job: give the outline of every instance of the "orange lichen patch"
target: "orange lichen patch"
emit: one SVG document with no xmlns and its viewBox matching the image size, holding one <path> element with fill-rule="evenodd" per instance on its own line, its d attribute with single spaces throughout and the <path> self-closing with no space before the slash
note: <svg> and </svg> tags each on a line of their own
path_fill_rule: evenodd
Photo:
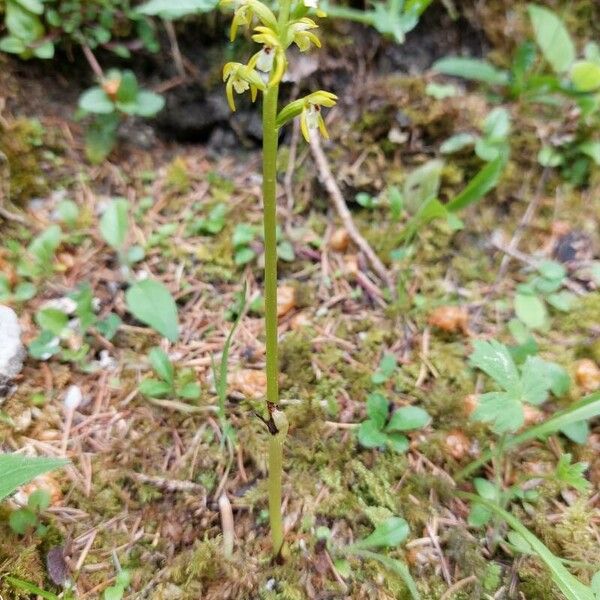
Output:
<svg viewBox="0 0 600 600">
<path fill-rule="evenodd" d="M 586 392 L 592 392 L 600 388 L 600 370 L 595 362 L 590 359 L 582 359 L 576 364 L 575 377 L 577 384 Z"/>
<path fill-rule="evenodd" d="M 429 314 L 428 323 L 432 326 L 447 332 L 455 333 L 456 332 L 461 332 L 465 334 L 469 334 L 468 325 L 469 316 L 467 311 L 464 307 L 456 306 L 440 306 L 435 309 Z"/>
<path fill-rule="evenodd" d="M 258 399 L 264 397 L 266 390 L 266 376 L 263 371 L 254 369 L 242 369 L 231 374 L 229 382 L 230 388 L 248 398 Z"/>
<path fill-rule="evenodd" d="M 348 231 L 344 228 L 337 228 L 333 233 L 329 242 L 329 245 L 331 249 L 337 252 L 345 252 L 349 246 L 350 240 L 350 236 Z"/>
<path fill-rule="evenodd" d="M 308 316 L 305 312 L 299 312 L 298 314 L 294 315 L 290 321 L 290 328 L 295 331 L 297 331 L 309 326 L 310 326 L 311 322 Z"/>
<path fill-rule="evenodd" d="M 112 79 L 107 79 L 102 82 L 102 88 L 107 95 L 113 100 L 115 100 L 119 89 L 121 84 L 121 78 L 114 78 Z"/>
<path fill-rule="evenodd" d="M 277 313 L 280 318 L 285 315 L 295 308 L 296 304 L 296 292 L 295 288 L 288 286 L 282 286 L 278 289 L 277 308 Z"/>
<path fill-rule="evenodd" d="M 463 403 L 464 411 L 466 415 L 470 416 L 474 412 L 477 407 L 478 403 L 478 398 L 477 394 L 469 394 L 464 398 Z"/>
<path fill-rule="evenodd" d="M 447 435 L 444 441 L 444 447 L 447 453 L 457 460 L 461 460 L 470 453 L 471 442 L 467 436 L 462 432 L 458 430 L 454 430 Z"/>
</svg>

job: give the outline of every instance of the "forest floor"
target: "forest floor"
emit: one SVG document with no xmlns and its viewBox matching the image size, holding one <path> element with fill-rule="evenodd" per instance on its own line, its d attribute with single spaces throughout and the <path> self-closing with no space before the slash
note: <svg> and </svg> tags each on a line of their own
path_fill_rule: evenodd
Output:
<svg viewBox="0 0 600 600">
<path fill-rule="evenodd" d="M 391 185 L 401 189 L 408 173 L 440 155 L 439 145 L 454 133 L 480 131 L 483 119 L 496 104 L 478 89 L 455 80 L 457 95 L 441 99 L 426 94 L 431 60 L 466 47 L 475 53 L 508 52 L 512 45 L 494 47 L 495 33 L 476 29 L 477 13 L 453 28 L 441 27 L 439 10 L 427 24 L 446 32 L 424 49 L 418 29 L 406 44 L 413 64 L 391 43 L 352 47 L 353 28 L 337 30 L 330 38 L 338 41 L 319 65 L 301 57 L 311 80 L 339 94 L 341 103 L 326 115 L 331 141 L 322 145 L 357 227 L 376 252 L 397 287 L 395 298 L 350 238 L 317 174 L 311 148 L 289 131 L 281 146 L 279 215 L 284 258 L 279 265 L 281 398 L 291 426 L 285 448 L 284 510 L 289 556 L 282 565 L 271 562 L 266 499 L 266 428 L 255 415 L 265 391 L 260 234 L 245 244 L 256 255 L 247 265 L 236 265 L 235 227 L 253 232 L 261 223 L 260 159 L 251 117 L 200 125 L 187 141 L 180 116 L 163 116 L 156 124 L 126 123 L 122 142 L 108 162 L 92 168 L 83 157 L 81 125 L 71 117 L 79 91 L 65 73 L 42 73 L 38 66 L 0 59 L 5 100 L 0 125 L 0 147 L 10 159 L 13 197 L 26 221 L 2 223 L 1 269 L 13 289 L 24 280 L 19 268 L 31 239 L 58 222 L 63 236 L 48 271 L 33 278 L 38 293 L 26 301 L 3 298 L 18 311 L 27 344 L 39 335 L 38 310 L 89 284 L 98 316 L 117 313 L 123 323 L 110 341 L 94 329 L 63 341 L 71 359 L 27 360 L 14 392 L 0 405 L 2 450 L 60 457 L 65 446 L 71 465 L 36 482 L 51 491 L 51 504 L 41 517 L 49 531 L 21 536 L 10 529 L 7 516 L 32 488 L 4 507 L 0 524 L 0 598 L 33 598 L 1 577 L 5 573 L 58 593 L 45 561 L 51 549 L 60 546 L 66 567 L 76 575 L 77 598 L 96 599 L 116 580 L 115 559 L 133 575 L 126 598 L 183 599 L 410 598 L 403 579 L 372 559 L 337 560 L 333 547 L 363 538 L 390 516 L 402 516 L 411 527 L 407 542 L 385 553 L 406 563 L 424 599 L 523 598 L 530 600 L 561 598 L 539 559 L 492 540 L 486 529 L 468 525 L 469 503 L 456 495 L 457 489 L 473 491 L 472 479 L 457 481 L 456 473 L 499 442 L 488 426 L 470 419 L 475 396 L 490 386 L 468 361 L 476 338 L 516 344 L 510 329 L 517 286 L 531 279 L 542 259 L 564 264 L 564 285 L 577 299 L 566 312 L 549 307 L 547 324 L 533 333 L 540 357 L 563 366 L 571 376 L 571 389 L 528 414 L 528 425 L 541 421 L 595 390 L 599 376 L 584 370 L 600 363 L 600 294 L 597 281 L 582 274 L 581 265 L 600 258 L 600 173 L 592 171 L 585 185 L 572 186 L 536 161 L 538 137 L 551 124 L 531 106 L 512 102 L 511 156 L 501 183 L 480 202 L 460 213 L 460 229 L 442 219 L 423 226 L 410 241 L 403 236 L 408 213 L 394 214 L 388 203 Z M 507 451 L 501 471 L 486 463 L 476 474 L 507 486 L 535 476 L 536 502 L 515 500 L 511 510 L 585 582 L 597 568 L 600 539 L 600 430 L 592 424 L 586 443 L 576 444 L 560 434 Z M 146 255 L 131 268 L 165 283 L 177 301 L 181 335 L 172 345 L 134 319 L 125 307 L 126 273 L 98 231 L 99 214 L 115 196 L 128 199 L 131 208 L 128 244 L 143 246 Z M 395 408 L 419 405 L 432 417 L 424 428 L 410 432 L 407 452 L 360 446 L 356 431 L 366 416 L 366 397 L 379 390 Z M 153 375 L 147 351 L 157 345 L 166 350 L 181 378 L 200 382 L 200 398 L 148 398 L 139 392 L 140 381 Z M 230 350 L 227 416 L 237 437 L 233 454 L 224 443 L 211 370 L 243 305 L 240 294 L 245 284 L 248 302 Z M 451 199 L 481 167 L 481 161 L 469 150 L 442 158 L 439 198 Z M 561 454 L 587 463 L 588 490 L 565 489 L 539 476 L 553 471 Z M 235 534 L 233 556 L 222 556 L 222 494 L 231 504 Z M 84 395 L 66 438 L 64 397 L 72 384 Z M 220 203 L 226 207 L 215 234 L 202 233 L 199 223 Z M 57 209 L 68 198 L 79 207 L 73 222 Z M 172 100 L 185 113 L 186 93 L 173 91 Z M 388 354 L 396 359 L 389 369 L 380 361 Z M 329 529 L 330 544 L 319 538 Z M 290 96 L 303 88 L 289 85 Z"/>
</svg>

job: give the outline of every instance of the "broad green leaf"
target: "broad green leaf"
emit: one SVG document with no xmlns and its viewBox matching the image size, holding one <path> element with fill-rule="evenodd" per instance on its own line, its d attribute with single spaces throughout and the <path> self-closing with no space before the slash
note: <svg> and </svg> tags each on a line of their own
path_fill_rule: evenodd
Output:
<svg viewBox="0 0 600 600">
<path fill-rule="evenodd" d="M 177 307 L 175 301 L 167 288 L 161 283 L 155 280 L 148 279 L 137 282 L 126 291 L 126 301 L 129 312 L 141 322 L 151 327 L 172 342 L 178 341 L 179 333 Z"/>
<path fill-rule="evenodd" d="M 387 438 L 386 434 L 378 427 L 377 423 L 370 419 L 368 419 L 360 424 L 358 431 L 358 440 L 361 446 L 368 448 L 376 448 L 384 446 L 386 444 Z"/>
<path fill-rule="evenodd" d="M 277 255 L 279 259 L 288 262 L 292 262 L 295 258 L 295 254 L 294 249 L 292 245 L 289 241 L 285 240 L 280 242 L 277 246 Z"/>
<path fill-rule="evenodd" d="M 475 478 L 473 482 L 476 490 L 479 496 L 488 500 L 495 501 L 499 501 L 499 491 L 497 487 L 492 483 L 486 479 L 482 478 Z"/>
<path fill-rule="evenodd" d="M 42 331 L 39 336 L 34 339 L 28 346 L 29 354 L 34 358 L 38 360 L 47 360 L 52 356 L 60 351 L 60 338 L 49 331 Z"/>
<path fill-rule="evenodd" d="M 6 576 L 4 579 L 14 587 L 18 589 L 40 597 L 46 600 L 60 600 L 56 594 L 46 591 L 31 583 L 12 576 Z"/>
<path fill-rule="evenodd" d="M 491 140 L 504 140 L 510 132 L 510 113 L 504 108 L 500 107 L 496 107 L 488 114 L 485 120 L 483 130 L 485 137 Z"/>
<path fill-rule="evenodd" d="M 493 379 L 498 385 L 507 390 L 516 389 L 520 381 L 519 373 L 515 364 L 506 346 L 495 340 L 486 341 L 480 340 L 476 340 L 473 345 L 474 350 L 469 359 L 472 366 L 476 367 L 484 372 Z"/>
<path fill-rule="evenodd" d="M 116 250 L 120 250 L 124 245 L 126 240 L 129 227 L 129 221 L 128 216 L 129 204 L 127 200 L 120 198 L 112 200 L 103 213 L 100 222 L 100 230 L 103 238 L 110 246 Z"/>
<path fill-rule="evenodd" d="M 53 59 L 55 52 L 55 47 L 52 41 L 47 41 L 32 48 L 32 51 L 35 57 L 42 59 Z"/>
<path fill-rule="evenodd" d="M 167 396 L 173 392 L 172 385 L 165 381 L 150 378 L 144 380 L 140 383 L 139 390 L 143 395 L 151 397 L 160 398 Z"/>
<path fill-rule="evenodd" d="M 421 598 L 414 580 L 411 575 L 407 566 L 400 561 L 379 553 L 364 549 L 357 549 L 349 547 L 341 549 L 343 552 L 361 557 L 367 559 L 378 561 L 387 569 L 400 577 L 408 589 L 411 596 L 412 600 L 420 600 Z"/>
<path fill-rule="evenodd" d="M 393 414 L 385 431 L 392 432 L 400 432 L 423 428 L 429 423 L 431 419 L 427 412 L 422 408 L 414 406 L 408 406 L 397 409 Z"/>
<path fill-rule="evenodd" d="M 581 92 L 590 92 L 600 89 L 600 65 L 599 63 L 586 60 L 581 60 L 574 63 L 571 70 L 571 79 L 575 88 Z"/>
<path fill-rule="evenodd" d="M 403 187 L 403 193 L 407 207 L 410 212 L 415 213 L 427 202 L 436 197 L 439 191 L 442 170 L 444 165 L 443 161 L 439 160 L 431 160 L 410 172 L 405 181 Z"/>
<path fill-rule="evenodd" d="M 389 411 L 389 401 L 380 393 L 376 392 L 371 394 L 367 397 L 366 408 L 366 412 L 369 418 L 376 423 L 379 429 L 383 429 L 388 417 Z"/>
<path fill-rule="evenodd" d="M 502 155 L 496 159 L 488 163 L 474 176 L 460 193 L 456 196 L 446 205 L 446 209 L 451 212 L 456 212 L 481 199 L 490 191 L 495 188 L 499 181 L 506 165 L 506 157 Z"/>
<path fill-rule="evenodd" d="M 180 388 L 176 390 L 179 397 L 189 400 L 195 400 L 199 398 L 201 394 L 201 389 L 198 383 L 193 381 L 187 383 Z"/>
<path fill-rule="evenodd" d="M 508 540 L 520 553 L 528 555 L 534 553 L 530 545 L 525 538 L 518 533 L 514 531 L 510 531 L 507 535 Z"/>
<path fill-rule="evenodd" d="M 589 481 L 585 478 L 584 474 L 588 468 L 588 464 L 583 462 L 572 463 L 572 455 L 568 453 L 560 456 L 555 472 L 555 476 L 558 481 L 576 489 L 581 492 L 586 491 L 591 485 Z"/>
<path fill-rule="evenodd" d="M 82 94 L 79 99 L 79 107 L 86 112 L 94 114 L 109 114 L 115 111 L 115 106 L 113 102 L 102 88 L 97 86 L 91 88 Z"/>
<path fill-rule="evenodd" d="M 521 402 L 513 393 L 501 392 L 490 392 L 479 396 L 478 404 L 471 418 L 474 420 L 489 423 L 494 432 L 500 434 L 517 431 L 524 424 L 524 414 Z"/>
<path fill-rule="evenodd" d="M 548 323 L 547 309 L 544 303 L 538 296 L 529 294 L 522 294 L 518 293 L 515 297 L 514 303 L 516 316 L 531 329 L 544 329 Z"/>
<path fill-rule="evenodd" d="M 470 526 L 475 527 L 482 527 L 486 525 L 490 521 L 492 514 L 487 508 L 480 503 L 474 501 L 470 509 L 467 521 Z"/>
<path fill-rule="evenodd" d="M 600 142 L 596 141 L 589 140 L 578 145 L 578 150 L 590 158 L 594 161 L 596 165 L 600 165 Z"/>
<path fill-rule="evenodd" d="M 248 224 L 242 223 L 235 226 L 232 238 L 232 243 L 234 247 L 245 246 L 249 244 L 254 240 L 256 236 L 256 232 L 255 228 Z"/>
<path fill-rule="evenodd" d="M 546 167 L 555 167 L 559 166 L 564 163 L 564 158 L 560 152 L 556 149 L 547 145 L 543 145 L 538 153 L 537 158 L 540 165 Z"/>
<path fill-rule="evenodd" d="M 0 41 L 0 51 L 8 53 L 16 54 L 20 54 L 25 52 L 27 48 L 26 44 L 19 38 L 15 36 L 10 35 L 3 37 Z"/>
<path fill-rule="evenodd" d="M 142 90 L 138 92 L 134 110 L 135 114 L 144 117 L 153 117 L 165 107 L 165 101 L 164 97 L 154 92 L 146 90 Z"/>
<path fill-rule="evenodd" d="M 554 280 L 558 279 L 563 280 L 567 273 L 565 266 L 561 263 L 551 260 L 543 260 L 537 267 L 538 272 L 546 279 Z"/>
<path fill-rule="evenodd" d="M 395 370 L 397 365 L 396 358 L 393 354 L 385 353 L 382 358 L 379 365 L 377 371 L 373 374 L 371 378 L 373 383 L 378 384 L 384 383 L 391 377 Z"/>
<path fill-rule="evenodd" d="M 396 432 L 392 432 L 387 434 L 387 443 L 392 450 L 399 453 L 405 453 L 409 448 L 409 439 L 405 435 Z"/>
<path fill-rule="evenodd" d="M 450 137 L 441 144 L 440 151 L 443 154 L 451 154 L 472 146 L 476 143 L 477 139 L 475 135 L 468 133 L 460 133 Z"/>
<path fill-rule="evenodd" d="M 560 430 L 560 432 L 573 442 L 582 445 L 586 443 L 590 432 L 588 423 L 585 421 L 580 421 L 575 423 L 574 423 L 563 426 Z"/>
<path fill-rule="evenodd" d="M 541 439 L 574 425 L 600 416 L 600 392 L 595 392 L 556 414 L 546 421 L 530 428 L 520 434 L 506 438 L 504 446 L 505 451 L 518 446 L 534 439 Z M 453 476 L 456 482 L 463 480 L 489 461 L 493 455 L 492 450 L 487 450 L 482 453 L 481 457 L 471 463 Z"/>
<path fill-rule="evenodd" d="M 121 73 L 117 72 L 114 79 L 120 79 L 120 83 L 117 91 L 116 98 L 117 105 L 120 109 L 129 114 L 133 114 L 135 111 L 136 104 L 139 88 L 136 76 L 131 70 L 126 70 Z M 110 74 L 109 73 L 108 79 L 113 79 Z"/>
<path fill-rule="evenodd" d="M 110 341 L 116 334 L 122 323 L 122 321 L 120 317 L 114 313 L 109 313 L 104 319 L 100 320 L 96 323 L 96 327 L 99 333 L 105 338 Z"/>
<path fill-rule="evenodd" d="M 409 528 L 408 524 L 403 518 L 397 517 L 391 517 L 380 525 L 376 527 L 374 531 L 367 537 L 353 544 L 352 547 L 357 549 L 380 548 L 387 548 L 394 547 L 405 541 L 409 534 Z"/>
<path fill-rule="evenodd" d="M 25 8 L 15 0 L 7 0 L 5 7 L 5 17 L 4 21 L 10 35 L 20 39 L 26 44 L 31 44 L 35 42 L 45 34 L 44 27 L 38 16 Z"/>
<path fill-rule="evenodd" d="M 430 96 L 438 100 L 442 100 L 450 97 L 454 97 L 458 95 L 458 90 L 456 86 L 451 84 L 442 84 L 431 82 L 427 84 L 425 89 L 425 93 Z"/>
<path fill-rule="evenodd" d="M 541 405 L 547 400 L 550 387 L 552 382 L 548 375 L 546 368 L 547 363 L 538 357 L 528 356 L 521 370 L 522 386 L 522 401 L 534 405 Z"/>
<path fill-rule="evenodd" d="M 0 501 L 11 494 L 20 486 L 32 480 L 38 476 L 49 471 L 55 470 L 68 464 L 69 460 L 58 458 L 36 458 L 13 454 L 0 454 Z"/>
<path fill-rule="evenodd" d="M 573 307 L 577 299 L 577 296 L 571 292 L 567 290 L 563 290 L 556 293 L 551 294 L 546 297 L 546 301 L 554 308 L 562 312 L 569 312 Z"/>
<path fill-rule="evenodd" d="M 36 515 L 32 510 L 26 509 L 20 509 L 12 512 L 9 517 L 9 524 L 11 529 L 16 533 L 20 535 L 24 535 L 29 530 L 36 526 L 38 520 Z"/>
<path fill-rule="evenodd" d="M 60 336 L 67 327 L 69 319 L 68 315 L 57 309 L 48 308 L 40 310 L 36 314 L 35 319 L 38 325 L 44 330 L 51 332 L 55 336 Z"/>
<path fill-rule="evenodd" d="M 119 117 L 118 112 L 114 111 L 106 114 L 98 114 L 85 133 L 85 150 L 87 159 L 94 164 L 99 164 L 108 156 L 116 144 L 119 121 Z"/>
<path fill-rule="evenodd" d="M 447 75 L 461 77 L 471 80 L 489 84 L 490 85 L 506 85 L 509 80 L 509 76 L 506 71 L 498 69 L 488 62 L 483 60 L 470 58 L 458 57 L 446 57 L 435 62 L 432 67 L 437 72 Z"/>
<path fill-rule="evenodd" d="M 575 59 L 575 48 L 572 40 L 563 22 L 554 12 L 547 8 L 538 5 L 530 4 L 528 10 L 532 25 L 536 41 L 544 56 L 555 72 L 561 74 L 567 71 L 571 66 Z"/>
<path fill-rule="evenodd" d="M 19 4 L 25 9 L 34 14 L 41 15 L 44 11 L 43 3 L 39 0 L 13 0 Z"/>
<path fill-rule="evenodd" d="M 506 511 L 493 502 L 484 499 L 480 499 L 472 494 L 460 493 L 463 498 L 482 503 L 486 508 L 506 522 L 510 527 L 523 537 L 535 553 L 549 568 L 553 581 L 568 600 L 595 600 L 591 589 L 583 584 L 567 571 L 560 559 L 556 556 L 512 514 Z"/>
<path fill-rule="evenodd" d="M 50 263 L 54 258 L 55 253 L 62 240 L 62 233 L 60 227 L 57 225 L 52 225 L 45 230 L 35 238 L 28 246 L 28 252 L 34 257 L 37 262 L 45 265 Z"/>
<path fill-rule="evenodd" d="M 167 354 L 160 347 L 154 347 L 149 351 L 148 358 L 154 370 L 159 377 L 166 382 L 172 384 L 174 380 L 174 375 L 175 373 L 174 368 Z"/>
<path fill-rule="evenodd" d="M 236 265 L 241 266 L 246 264 L 252 261 L 256 256 L 256 252 L 251 248 L 247 246 L 241 246 L 236 249 L 234 256 L 234 261 Z"/>
</svg>

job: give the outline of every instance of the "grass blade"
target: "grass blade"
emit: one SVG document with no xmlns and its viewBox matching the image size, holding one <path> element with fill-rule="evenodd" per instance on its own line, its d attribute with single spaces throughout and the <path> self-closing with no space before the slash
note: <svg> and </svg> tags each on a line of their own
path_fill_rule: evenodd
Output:
<svg viewBox="0 0 600 600">
<path fill-rule="evenodd" d="M 482 505 L 497 516 L 504 520 L 511 528 L 523 537 L 538 556 L 550 570 L 553 581 L 568 600 L 595 600 L 591 589 L 576 578 L 564 567 L 560 559 L 556 556 L 516 517 L 494 503 L 474 494 L 459 493 L 460 497 Z"/>
<path fill-rule="evenodd" d="M 564 410 L 559 412 L 546 421 L 528 429 L 520 434 L 506 439 L 504 446 L 505 451 L 531 440 L 545 437 L 559 431 L 564 427 L 571 424 L 600 416 L 600 392 L 595 392 Z M 474 461 L 453 476 L 456 482 L 463 480 L 489 461 L 493 455 L 493 450 L 486 450 L 480 458 Z"/>
<path fill-rule="evenodd" d="M 345 554 L 349 554 L 363 558 L 377 561 L 390 571 L 398 575 L 403 580 L 409 591 L 413 600 L 421 600 L 416 584 L 410 573 L 408 567 L 400 561 L 378 553 L 373 551 L 348 548 L 340 550 Z"/>
</svg>

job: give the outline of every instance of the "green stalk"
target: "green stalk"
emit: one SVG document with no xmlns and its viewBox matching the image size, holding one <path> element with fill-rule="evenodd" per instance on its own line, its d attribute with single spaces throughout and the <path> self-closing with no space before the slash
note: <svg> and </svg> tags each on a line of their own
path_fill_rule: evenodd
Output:
<svg viewBox="0 0 600 600">
<path fill-rule="evenodd" d="M 268 476 L 269 515 L 274 556 L 279 556 L 283 545 L 283 522 L 281 508 L 282 492 L 283 448 L 287 427 L 279 427 L 276 421 L 282 418 L 283 413 L 275 409 L 279 403 L 278 380 L 277 283 L 277 250 L 276 229 L 277 223 L 276 200 L 276 166 L 278 143 L 278 132 L 276 124 L 279 85 L 275 85 L 264 91 L 263 104 L 263 206 L 265 254 L 264 288 L 265 295 L 266 366 L 267 386 L 267 405 L 277 431 L 271 431 L 271 437 L 269 441 Z M 274 412 L 279 416 L 276 420 Z"/>
</svg>

